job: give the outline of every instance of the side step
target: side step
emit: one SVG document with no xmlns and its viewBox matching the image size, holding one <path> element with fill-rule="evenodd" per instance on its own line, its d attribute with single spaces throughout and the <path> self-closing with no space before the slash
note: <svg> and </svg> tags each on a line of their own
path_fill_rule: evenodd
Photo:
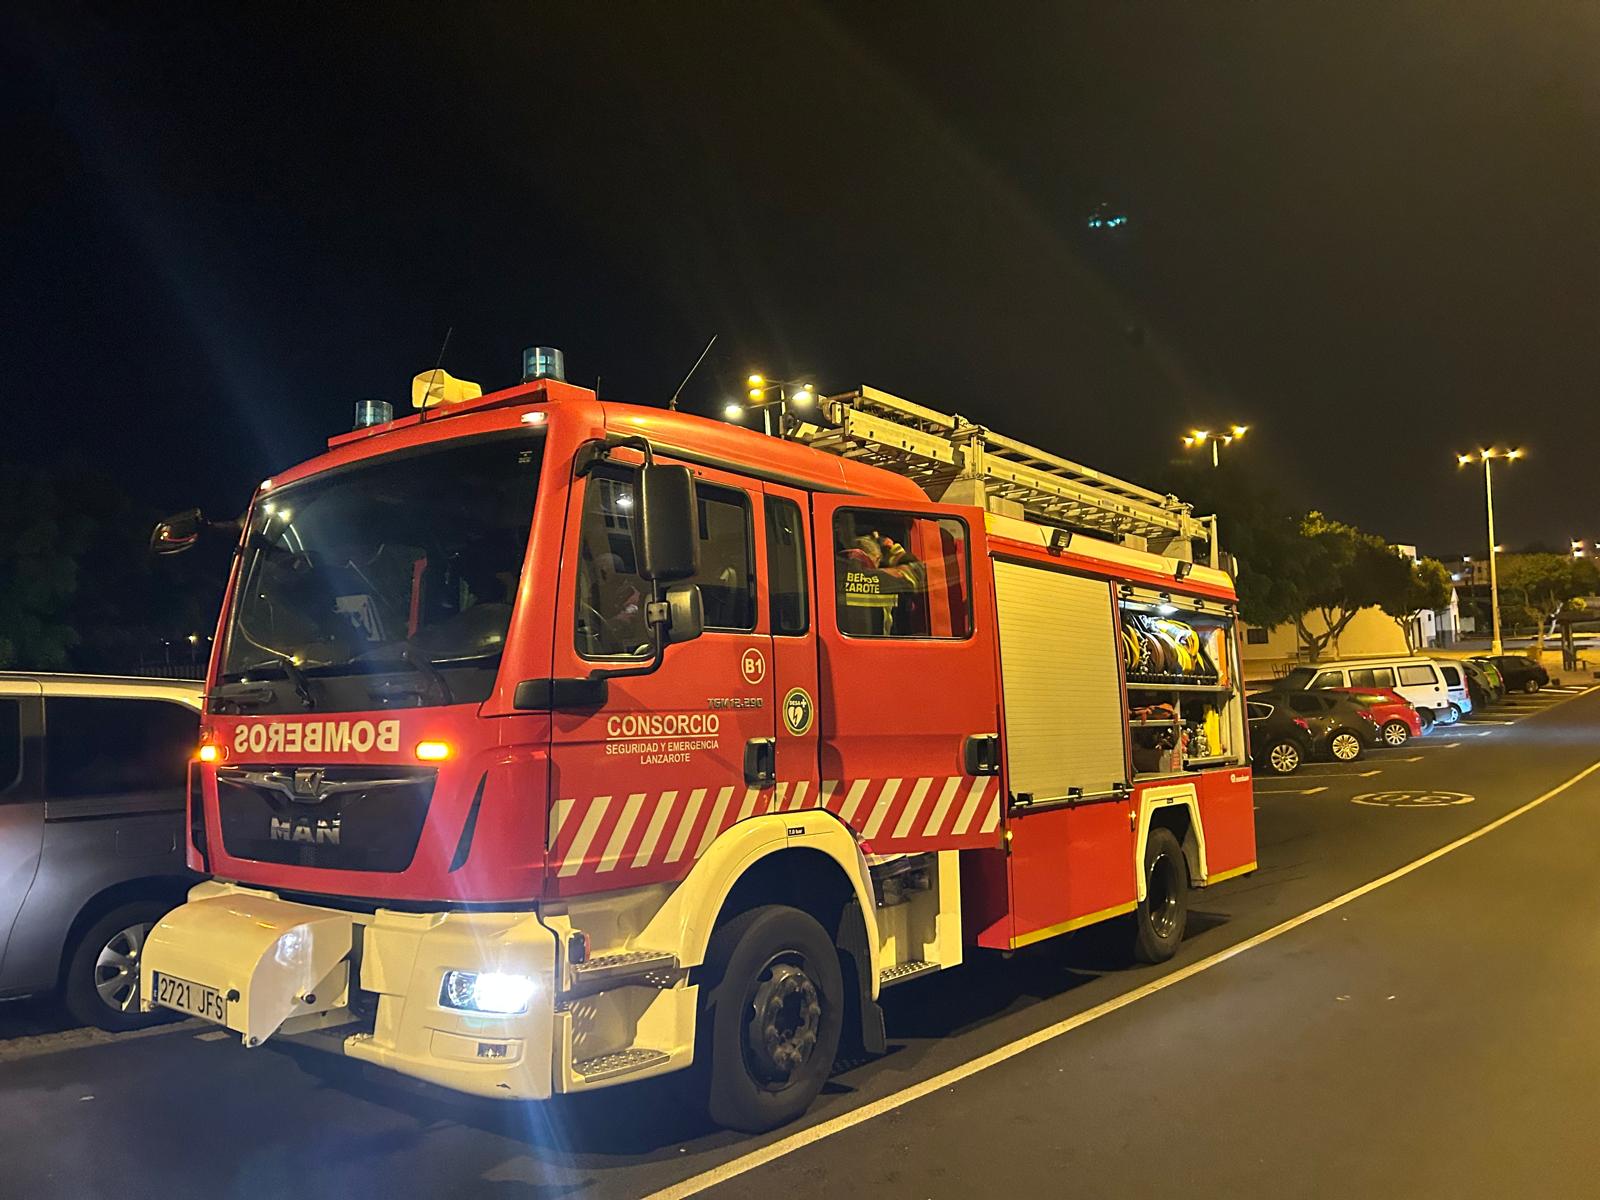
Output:
<svg viewBox="0 0 1600 1200">
<path fill-rule="evenodd" d="M 641 1070 L 665 1062 L 670 1056 L 664 1051 L 642 1048 L 633 1048 L 578 1061 L 572 1065 L 575 1073 L 583 1077 L 586 1082 L 592 1082 Z"/>
<path fill-rule="evenodd" d="M 885 988 L 940 970 L 939 964 L 920 960 L 902 963 L 881 969 L 879 976 L 879 987 Z"/>
<path fill-rule="evenodd" d="M 572 994 L 596 992 L 626 982 L 669 988 L 675 983 L 679 969 L 676 955 L 667 952 L 644 950 L 627 952 L 598 956 L 571 966 L 573 986 L 570 990 Z"/>
</svg>

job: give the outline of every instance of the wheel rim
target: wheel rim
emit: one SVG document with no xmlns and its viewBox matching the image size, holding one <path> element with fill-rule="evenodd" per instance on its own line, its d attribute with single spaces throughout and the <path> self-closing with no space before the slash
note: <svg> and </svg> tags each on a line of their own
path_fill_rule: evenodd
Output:
<svg viewBox="0 0 1600 1200">
<path fill-rule="evenodd" d="M 140 923 L 119 931 L 110 938 L 97 957 L 94 970 L 94 985 L 102 1003 L 114 1011 L 124 1013 L 137 1011 L 139 998 L 139 961 L 146 938 L 152 927 L 152 923 Z"/>
<path fill-rule="evenodd" d="M 1298 750 L 1290 744 L 1285 743 L 1276 746 L 1270 751 L 1269 760 L 1274 770 L 1280 773 L 1291 773 L 1299 766 L 1300 758 Z"/>
<path fill-rule="evenodd" d="M 1158 938 L 1166 940 L 1172 937 L 1177 928 L 1179 891 L 1176 876 L 1176 865 L 1169 854 L 1163 852 L 1158 854 L 1152 861 L 1148 872 L 1146 906 L 1151 928 Z"/>
<path fill-rule="evenodd" d="M 1410 735 L 1408 730 L 1401 722 L 1392 722 L 1384 728 L 1384 741 L 1391 747 L 1401 746 L 1407 741 Z"/>
<path fill-rule="evenodd" d="M 1335 758 L 1341 761 L 1352 761 L 1359 755 L 1360 749 L 1359 740 L 1352 734 L 1345 732 L 1335 735 L 1331 742 L 1330 747 Z"/>
<path fill-rule="evenodd" d="M 771 1090 L 781 1090 L 809 1062 L 818 1042 L 822 1009 L 819 989 L 806 970 L 804 959 L 788 952 L 770 959 L 757 976 L 748 1000 L 745 1044 L 746 1058 L 753 1077 Z"/>
</svg>

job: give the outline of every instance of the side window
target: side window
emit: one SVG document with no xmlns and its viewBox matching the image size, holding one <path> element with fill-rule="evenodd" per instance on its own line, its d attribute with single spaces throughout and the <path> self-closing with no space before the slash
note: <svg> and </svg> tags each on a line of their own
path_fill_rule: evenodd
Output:
<svg viewBox="0 0 1600 1200">
<path fill-rule="evenodd" d="M 1349 673 L 1349 683 L 1351 687 L 1374 688 L 1375 671 L 1371 669 L 1352 669 Z"/>
<path fill-rule="evenodd" d="M 21 767 L 21 751 L 20 700 L 0 697 L 0 795 L 10 790 L 19 779 Z"/>
<path fill-rule="evenodd" d="M 1371 686 L 1379 688 L 1392 688 L 1396 686 L 1395 673 L 1393 668 L 1375 668 L 1372 673 L 1374 682 Z"/>
<path fill-rule="evenodd" d="M 771 633 L 779 636 L 804 634 L 808 628 L 808 605 L 804 527 L 799 507 L 791 500 L 770 496 L 765 499 L 765 510 L 769 574 L 768 585 Z"/>
<path fill-rule="evenodd" d="M 1461 687 L 1461 677 L 1458 668 L 1447 665 L 1441 668 L 1446 684 L 1451 687 Z"/>
<path fill-rule="evenodd" d="M 1271 716 L 1274 706 L 1264 703 L 1249 703 L 1247 706 L 1248 720 L 1263 720 Z"/>
<path fill-rule="evenodd" d="M 1269 643 L 1269 630 L 1263 627 L 1249 626 L 1246 630 L 1246 643 L 1254 645 L 1265 645 Z"/>
<path fill-rule="evenodd" d="M 973 634 L 967 531 L 961 520 L 864 510 L 839 510 L 834 521 L 834 581 L 839 629 L 847 635 L 865 637 L 965 639 Z"/>
<path fill-rule="evenodd" d="M 46 792 L 51 797 L 97 796 L 184 788 L 187 766 L 198 738 L 198 714 L 182 705 L 168 701 L 87 697 L 46 697 Z"/>
<path fill-rule="evenodd" d="M 577 567 L 576 611 L 576 647 L 586 657 L 640 656 L 647 652 L 650 640 L 645 611 L 652 587 L 637 575 L 633 543 L 633 484 L 630 476 L 596 471 L 586 485 Z M 756 598 L 752 525 L 749 501 L 745 492 L 697 481 L 697 519 L 701 569 L 691 581 L 701 588 L 707 630 L 753 630 Z"/>
<path fill-rule="evenodd" d="M 1401 666 L 1398 673 L 1400 685 L 1405 686 L 1434 686 L 1439 682 L 1433 667 L 1425 665 Z"/>
<path fill-rule="evenodd" d="M 1320 702 L 1320 698 L 1302 693 L 1290 695 L 1289 700 L 1291 711 L 1304 715 L 1320 715 L 1323 711 L 1323 706 Z"/>
<path fill-rule="evenodd" d="M 1344 687 L 1343 672 L 1338 670 L 1330 670 L 1319 673 L 1309 686 L 1313 689 L 1320 689 Z"/>
</svg>

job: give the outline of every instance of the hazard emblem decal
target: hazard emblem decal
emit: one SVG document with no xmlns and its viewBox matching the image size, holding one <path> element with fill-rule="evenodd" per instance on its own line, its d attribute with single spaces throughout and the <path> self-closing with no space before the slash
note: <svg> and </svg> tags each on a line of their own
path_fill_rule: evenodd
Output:
<svg viewBox="0 0 1600 1200">
<path fill-rule="evenodd" d="M 798 686 L 789 690 L 783 700 L 783 716 L 786 727 L 790 734 L 797 736 L 803 735 L 809 731 L 813 723 L 815 712 L 812 698 L 806 690 Z"/>
</svg>

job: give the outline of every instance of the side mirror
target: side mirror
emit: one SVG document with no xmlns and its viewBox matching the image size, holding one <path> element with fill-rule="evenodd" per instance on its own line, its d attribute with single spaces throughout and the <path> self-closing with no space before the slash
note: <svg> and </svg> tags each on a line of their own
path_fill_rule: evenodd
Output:
<svg viewBox="0 0 1600 1200">
<path fill-rule="evenodd" d="M 693 577 L 699 570 L 699 544 L 694 480 L 688 468 L 647 463 L 638 468 L 636 478 L 636 504 L 634 525 L 635 557 L 639 575 L 646 580 L 667 583 Z"/>
<path fill-rule="evenodd" d="M 678 584 L 668 588 L 665 593 L 666 621 L 662 632 L 664 644 L 674 644 L 693 640 L 701 636 L 704 631 L 703 601 L 699 585 L 687 584 Z"/>
<path fill-rule="evenodd" d="M 200 509 L 196 508 L 173 515 L 158 523 L 153 529 L 150 541 L 150 550 L 157 555 L 170 555 L 184 552 L 194 548 L 206 523 Z"/>
</svg>

